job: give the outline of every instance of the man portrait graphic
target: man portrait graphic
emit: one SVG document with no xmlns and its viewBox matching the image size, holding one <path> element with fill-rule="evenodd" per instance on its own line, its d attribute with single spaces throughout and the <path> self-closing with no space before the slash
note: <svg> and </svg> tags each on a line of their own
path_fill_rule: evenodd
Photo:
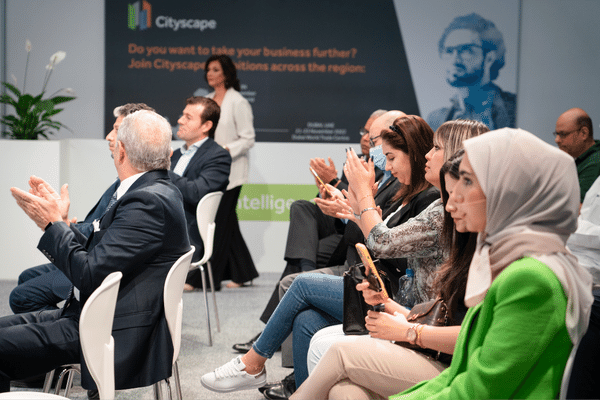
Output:
<svg viewBox="0 0 600 400">
<path fill-rule="evenodd" d="M 444 122 L 457 119 L 472 119 L 484 122 L 491 130 L 506 127 L 515 127 L 516 95 L 505 91 L 493 83 L 504 66 L 506 49 L 502 34 L 492 22 L 475 13 L 456 17 L 444 31 L 438 43 L 439 54 L 446 68 L 445 77 L 446 81 L 455 91 L 449 106 L 438 109 L 430 113 L 427 119 L 431 127 L 434 131 Z"/>
</svg>

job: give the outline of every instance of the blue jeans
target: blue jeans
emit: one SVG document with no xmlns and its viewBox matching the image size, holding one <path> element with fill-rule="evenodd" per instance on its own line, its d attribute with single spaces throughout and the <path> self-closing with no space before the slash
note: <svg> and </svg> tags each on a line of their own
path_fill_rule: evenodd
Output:
<svg viewBox="0 0 600 400">
<path fill-rule="evenodd" d="M 254 351 L 262 357 L 271 358 L 293 329 L 294 353 L 294 365 L 296 384 L 298 388 L 308 376 L 307 363 L 307 356 L 310 340 L 317 331 L 328 326 L 341 323 L 343 316 L 343 277 L 320 274 L 305 273 L 297 276 L 273 313 L 261 335 L 253 346 Z"/>
</svg>

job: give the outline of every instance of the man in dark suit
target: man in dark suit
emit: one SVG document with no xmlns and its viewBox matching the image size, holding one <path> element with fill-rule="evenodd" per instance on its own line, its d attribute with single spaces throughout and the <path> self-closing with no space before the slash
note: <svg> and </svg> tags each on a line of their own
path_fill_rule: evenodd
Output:
<svg viewBox="0 0 600 400">
<path fill-rule="evenodd" d="M 177 136 L 186 142 L 182 147 L 174 152 L 171 158 L 171 170 L 169 176 L 176 187 L 181 191 L 184 201 L 184 206 L 190 240 L 196 249 L 194 254 L 193 261 L 199 261 L 204 253 L 204 247 L 199 232 L 196 217 L 196 208 L 202 197 L 211 192 L 224 191 L 227 187 L 232 159 L 228 151 L 219 145 L 213 140 L 220 114 L 220 107 L 211 99 L 203 97 L 191 97 L 186 100 L 186 105 L 182 117 L 178 120 L 179 128 Z M 201 287 L 201 277 L 197 270 L 192 270 L 188 276 L 187 283 L 195 287 Z"/>
<path fill-rule="evenodd" d="M 14 314 L 42 310 L 58 309 L 57 304 L 68 297 L 71 283 L 63 273 L 51 263 L 48 263 L 26 269 L 19 275 L 17 287 L 11 293 L 9 297 L 9 304 Z M 76 224 L 77 230 L 87 237 L 93 232 L 92 222 L 102 217 L 106 211 L 111 198 L 120 184 L 120 179 L 117 180 L 105 191 L 97 203 L 89 212 L 84 221 Z M 106 137 L 111 155 L 115 146 L 118 128 L 126 116 L 140 110 L 155 110 L 143 103 L 129 103 L 122 106 L 116 107 L 113 112 L 116 119 L 113 128 Z M 73 218 L 72 223 L 77 221 Z"/>
<path fill-rule="evenodd" d="M 37 247 L 73 282 L 74 288 L 63 309 L 36 312 L 0 318 L 0 391 L 8 391 L 10 380 L 45 372 L 63 364 L 82 362 L 82 386 L 93 389 L 93 383 L 80 352 L 78 321 L 82 305 L 108 274 L 117 270 L 123 273 L 117 301 L 112 334 L 115 340 L 115 389 L 124 389 L 148 385 L 171 376 L 173 346 L 164 313 L 162 293 L 165 279 L 173 263 L 190 248 L 181 194 L 170 181 L 167 171 L 170 165 L 171 145 L 171 127 L 165 119 L 154 112 L 142 110 L 125 117 L 119 129 L 113 154 L 114 162 L 121 184 L 116 192 L 116 197 L 103 217 L 93 223 L 94 231 L 87 239 L 70 222 L 68 215 L 68 197 L 65 188 L 59 197 L 45 181 L 35 177 L 30 178 L 31 193 L 15 188 L 10 189 L 18 204 L 44 232 Z"/>
</svg>

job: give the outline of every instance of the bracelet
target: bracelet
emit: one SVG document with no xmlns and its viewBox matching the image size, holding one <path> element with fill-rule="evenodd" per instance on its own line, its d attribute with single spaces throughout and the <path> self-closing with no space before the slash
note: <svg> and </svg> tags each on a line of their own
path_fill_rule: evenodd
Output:
<svg viewBox="0 0 600 400">
<path fill-rule="evenodd" d="M 422 344 L 419 344 L 419 340 L 420 342 L 422 332 L 425 326 L 426 325 L 421 324 L 417 324 L 418 326 L 417 331 L 416 329 L 417 336 L 415 342 L 415 344 L 421 347 L 423 347 Z"/>
<path fill-rule="evenodd" d="M 369 207 L 364 209 L 360 212 L 359 217 L 359 219 L 362 215 L 362 214 L 368 211 L 374 210 L 378 210 L 377 209 L 376 207 Z"/>
</svg>

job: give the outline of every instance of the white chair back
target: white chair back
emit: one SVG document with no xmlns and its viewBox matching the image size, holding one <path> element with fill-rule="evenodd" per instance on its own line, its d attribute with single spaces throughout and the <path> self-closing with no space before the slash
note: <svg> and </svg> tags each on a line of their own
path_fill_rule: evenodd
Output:
<svg viewBox="0 0 600 400">
<path fill-rule="evenodd" d="M 98 388 L 100 399 L 114 399 L 115 395 L 114 372 L 114 340 L 112 336 L 112 329 L 119 286 L 122 275 L 120 271 L 109 274 L 87 300 L 80 315 L 79 330 L 81 347 L 88 369 Z M 65 399 L 69 398 L 48 393 L 24 391 L 0 393 L 0 399 Z"/>
<path fill-rule="evenodd" d="M 204 247 L 204 254 L 201 260 L 193 264 L 202 265 L 206 264 L 212 255 L 213 247 L 216 214 L 223 194 L 223 192 L 213 192 L 205 195 L 198 204 L 196 211 L 196 216 L 200 235 L 203 241 Z"/>
<path fill-rule="evenodd" d="M 100 399 L 113 399 L 115 395 L 114 370 L 114 340 L 111 334 L 120 281 L 123 276 L 121 272 L 113 272 L 105 278 L 102 284 L 93 292 L 84 305 L 81 313 L 79 325 L 80 341 L 84 358 L 89 371 L 97 386 Z"/>
<path fill-rule="evenodd" d="M 171 268 L 166 278 L 163 295 L 164 299 L 164 307 L 165 315 L 171 336 L 174 348 L 173 359 L 173 363 L 177 360 L 181 342 L 182 318 L 183 304 L 182 295 L 185 282 L 195 248 L 192 245 L 190 250 L 179 258 Z"/>
</svg>

